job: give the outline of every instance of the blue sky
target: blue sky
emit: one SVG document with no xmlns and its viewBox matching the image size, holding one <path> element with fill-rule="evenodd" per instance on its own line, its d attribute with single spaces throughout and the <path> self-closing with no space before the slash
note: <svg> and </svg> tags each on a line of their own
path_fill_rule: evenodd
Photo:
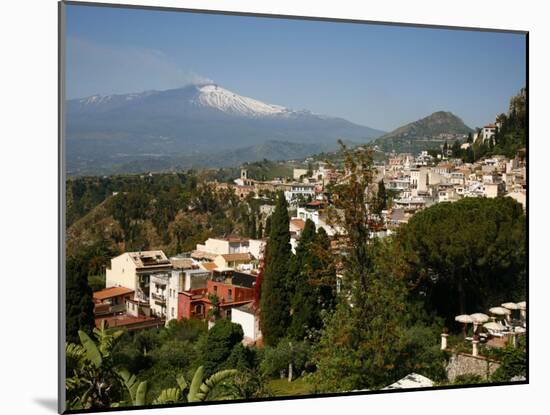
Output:
<svg viewBox="0 0 550 415">
<path fill-rule="evenodd" d="M 452 111 L 473 128 L 493 120 L 497 113 L 506 111 L 509 99 L 525 84 L 525 35 L 405 27 L 218 15 L 68 5 L 67 10 L 67 98 L 174 88 L 190 83 L 210 80 L 237 93 L 267 102 L 344 118 L 371 127 L 390 130 L 439 110 Z"/>
</svg>

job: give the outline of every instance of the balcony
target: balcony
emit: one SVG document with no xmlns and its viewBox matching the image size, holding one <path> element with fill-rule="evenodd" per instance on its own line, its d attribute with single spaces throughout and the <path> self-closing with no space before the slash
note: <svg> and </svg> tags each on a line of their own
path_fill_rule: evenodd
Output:
<svg viewBox="0 0 550 415">
<path fill-rule="evenodd" d="M 158 305 L 165 304 L 166 304 L 166 297 L 163 295 L 153 293 L 152 292 L 151 297 Z"/>
</svg>

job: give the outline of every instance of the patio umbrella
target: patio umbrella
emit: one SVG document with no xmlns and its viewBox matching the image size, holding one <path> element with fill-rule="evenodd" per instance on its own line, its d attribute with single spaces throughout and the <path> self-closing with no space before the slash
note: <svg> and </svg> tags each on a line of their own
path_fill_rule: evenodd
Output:
<svg viewBox="0 0 550 415">
<path fill-rule="evenodd" d="M 465 337 L 466 335 L 466 325 L 469 324 L 473 323 L 474 321 L 470 315 L 463 314 L 465 315 L 459 315 L 455 317 L 455 321 L 456 321 L 463 324 L 463 331 Z"/>
<path fill-rule="evenodd" d="M 497 322 L 488 322 L 484 324 L 483 323 L 483 327 L 489 330 L 501 331 L 505 330 L 505 327 L 499 323 Z"/>
<path fill-rule="evenodd" d="M 515 310 L 519 309 L 518 305 L 516 303 L 510 302 L 505 303 L 501 304 L 501 306 L 509 310 Z"/>
<path fill-rule="evenodd" d="M 489 317 L 485 314 L 481 313 L 475 313 L 470 315 L 471 320 L 472 318 L 473 324 L 473 330 L 474 334 L 476 333 L 478 325 L 489 321 Z"/>
<path fill-rule="evenodd" d="M 510 314 L 512 312 L 508 309 L 503 307 L 493 307 L 489 309 L 489 312 L 496 315 L 505 316 Z"/>
<path fill-rule="evenodd" d="M 526 316 L 526 302 L 524 301 L 517 303 L 517 305 L 520 311 L 520 315 L 521 319 L 525 320 Z"/>
</svg>

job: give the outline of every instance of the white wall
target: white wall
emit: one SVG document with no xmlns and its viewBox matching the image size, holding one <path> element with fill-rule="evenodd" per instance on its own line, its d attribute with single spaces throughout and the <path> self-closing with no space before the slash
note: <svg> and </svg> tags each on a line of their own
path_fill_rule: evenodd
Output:
<svg viewBox="0 0 550 415">
<path fill-rule="evenodd" d="M 136 268 L 135 264 L 128 254 L 126 253 L 112 259 L 111 260 L 111 268 L 106 270 L 106 287 L 121 286 L 131 289 L 137 292 L 137 287 Z"/>
<path fill-rule="evenodd" d="M 240 324 L 243 330 L 244 336 L 255 341 L 257 338 L 256 323 L 254 315 L 247 312 L 242 311 L 237 308 L 233 308 L 231 312 L 231 320 L 233 323 Z"/>
<path fill-rule="evenodd" d="M 166 317 L 167 324 L 170 319 L 177 318 L 178 308 L 178 293 L 180 290 L 180 281 L 182 277 L 182 270 L 172 270 L 171 275 L 168 282 L 167 291 L 167 303 L 166 301 L 167 319 Z M 173 316 L 172 313 L 172 308 L 173 310 Z"/>
</svg>

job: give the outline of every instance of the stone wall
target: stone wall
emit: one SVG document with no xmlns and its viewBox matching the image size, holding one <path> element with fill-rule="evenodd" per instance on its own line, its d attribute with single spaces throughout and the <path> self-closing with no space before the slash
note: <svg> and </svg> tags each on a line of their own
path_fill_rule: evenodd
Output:
<svg viewBox="0 0 550 415">
<path fill-rule="evenodd" d="M 497 370 L 500 365 L 498 362 L 481 356 L 475 356 L 468 354 L 460 353 L 456 353 L 451 356 L 446 369 L 448 380 L 453 383 L 457 377 L 464 375 L 476 375 L 485 380 Z"/>
</svg>

